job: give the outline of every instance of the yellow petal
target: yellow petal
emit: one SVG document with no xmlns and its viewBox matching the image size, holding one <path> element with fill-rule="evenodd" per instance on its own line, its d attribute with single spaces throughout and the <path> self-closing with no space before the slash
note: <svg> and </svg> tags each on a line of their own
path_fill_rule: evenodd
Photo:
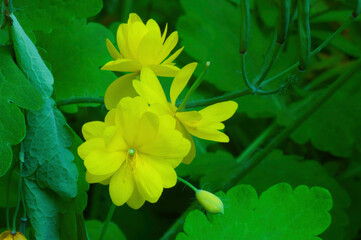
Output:
<svg viewBox="0 0 361 240">
<path fill-rule="evenodd" d="M 145 112 L 141 118 L 139 124 L 137 136 L 135 141 L 136 145 L 135 147 L 137 148 L 142 146 L 143 145 L 153 141 L 156 136 L 157 136 L 159 127 L 159 120 L 157 115 L 153 113 L 149 112 Z"/>
<path fill-rule="evenodd" d="M 87 140 L 93 138 L 97 138 L 102 137 L 106 126 L 104 122 L 98 121 L 91 121 L 93 122 L 88 122 L 83 125 L 82 129 L 82 133 L 85 139 Z"/>
<path fill-rule="evenodd" d="M 133 191 L 132 195 L 127 202 L 127 205 L 135 210 L 140 208 L 145 203 L 145 199 L 140 195 L 139 191 L 136 186 Z"/>
<path fill-rule="evenodd" d="M 166 36 L 168 28 L 168 23 L 166 23 L 165 29 L 162 36 L 162 43 L 164 43 Z"/>
<path fill-rule="evenodd" d="M 166 123 L 160 123 L 159 136 L 153 141 L 148 143 L 139 148 L 139 151 L 144 154 L 157 158 L 163 159 L 174 167 L 178 166 L 182 160 L 188 153 L 190 149 L 191 145 L 189 141 L 183 137 L 181 133 L 173 128 L 166 128 Z M 173 126 L 173 123 L 168 123 Z"/>
<path fill-rule="evenodd" d="M 168 58 L 161 64 L 163 65 L 174 65 L 173 61 L 178 57 L 184 48 L 185 47 L 183 47 L 179 49 Z"/>
<path fill-rule="evenodd" d="M 199 138 L 212 141 L 221 142 L 229 142 L 229 137 L 225 134 L 215 129 L 206 128 L 196 127 L 198 128 L 189 127 L 185 125 L 185 127 L 190 134 Z"/>
<path fill-rule="evenodd" d="M 152 70 L 148 67 L 143 67 L 140 74 L 140 80 L 142 87 L 142 92 L 143 96 L 150 104 L 157 103 L 166 104 L 167 100 L 165 94 L 161 85 L 158 79 Z"/>
<path fill-rule="evenodd" d="M 133 59 L 138 59 L 137 53 L 138 51 L 138 47 L 140 43 L 144 36 L 148 33 L 148 29 L 146 27 L 143 22 L 140 22 L 138 21 L 128 25 L 128 44 L 130 52 L 133 57 Z"/>
<path fill-rule="evenodd" d="M 107 49 L 114 60 L 119 59 L 123 58 L 122 57 L 121 55 L 116 49 L 109 39 L 106 39 L 106 45 Z"/>
<path fill-rule="evenodd" d="M 141 64 L 138 61 L 129 59 L 116 59 L 118 60 L 111 61 L 105 64 L 101 69 L 104 70 L 116 71 L 123 72 L 139 72 L 141 68 Z"/>
<path fill-rule="evenodd" d="M 186 112 L 178 112 L 176 113 L 176 117 L 183 125 L 192 126 L 198 126 L 200 123 L 202 119 L 202 115 L 199 112 L 195 111 L 190 111 Z"/>
<path fill-rule="evenodd" d="M 158 200 L 161 195 L 162 191 L 163 191 L 162 180 L 159 174 L 152 165 L 149 164 L 148 161 L 144 161 L 143 159 L 138 158 L 134 160 L 137 161 L 137 164 L 133 174 L 134 174 L 134 178 L 141 196 L 146 200 L 152 203 L 154 203 Z"/>
<path fill-rule="evenodd" d="M 117 31 L 117 43 L 120 53 L 123 57 L 128 59 L 132 58 L 132 56 L 129 49 L 128 42 L 128 24 L 120 24 Z"/>
<path fill-rule="evenodd" d="M 123 136 L 129 147 L 130 146 L 134 146 L 134 141 L 138 133 L 139 128 L 139 124 L 141 117 L 148 109 L 148 105 L 145 99 L 140 97 L 131 98 L 127 97 L 122 99 L 119 103 L 117 107 L 120 111 L 120 116 L 123 132 Z"/>
<path fill-rule="evenodd" d="M 151 19 L 147 21 L 146 26 L 148 28 L 149 32 L 151 32 L 160 38 L 162 37 L 161 34 L 160 28 L 157 22 L 152 19 Z"/>
<path fill-rule="evenodd" d="M 159 62 L 161 62 L 167 57 L 177 44 L 178 40 L 178 32 L 174 31 L 176 32 L 171 33 L 171 34 L 166 40 L 160 52 L 159 57 Z"/>
<path fill-rule="evenodd" d="M 175 109 L 172 109 L 172 106 L 168 103 L 166 104 L 154 103 L 150 106 L 149 111 L 152 112 L 153 112 L 160 116 L 165 115 L 174 115 Z"/>
<path fill-rule="evenodd" d="M 111 198 L 114 204 L 118 206 L 122 205 L 129 200 L 133 192 L 135 184 L 133 176 L 131 173 L 130 169 L 127 168 L 127 164 L 123 164 L 121 168 L 113 175 L 110 181 L 109 190 Z"/>
<path fill-rule="evenodd" d="M 91 139 L 86 141 L 79 146 L 77 152 L 78 150 L 78 155 L 84 160 L 90 152 L 91 152 L 98 149 L 105 149 L 105 143 L 103 138 L 93 138 Z"/>
<path fill-rule="evenodd" d="M 110 110 L 105 117 L 105 122 L 106 126 L 112 126 L 119 125 L 120 114 L 120 110 L 118 108 L 114 108 Z"/>
<path fill-rule="evenodd" d="M 238 106 L 237 102 L 231 101 L 227 101 L 225 102 L 217 103 L 209 106 L 199 111 L 199 112 L 202 116 L 202 124 L 206 124 L 216 122 L 221 122 L 226 120 L 233 116 Z"/>
<path fill-rule="evenodd" d="M 153 32 L 148 32 L 142 39 L 139 44 L 137 52 L 137 57 L 140 63 L 144 66 L 155 64 L 160 64 L 161 60 L 157 60 L 162 46 L 161 37 L 161 36 Z"/>
<path fill-rule="evenodd" d="M 99 149 L 89 153 L 86 157 L 84 161 L 84 164 L 87 169 L 91 174 L 96 175 L 104 175 L 113 173 L 118 170 L 121 165 L 124 161 L 126 157 L 126 154 L 122 152 L 109 152 L 105 150 Z"/>
<path fill-rule="evenodd" d="M 176 100 L 187 84 L 192 75 L 194 71 L 197 66 L 197 63 L 190 63 L 184 67 L 178 72 L 173 81 L 171 86 L 170 93 L 171 102 L 174 104 L 175 104 Z"/>
<path fill-rule="evenodd" d="M 106 108 L 110 110 L 111 109 L 116 107 L 120 100 L 124 97 L 133 97 L 138 95 L 133 87 L 132 82 L 138 75 L 138 73 L 130 73 L 132 74 L 127 74 L 120 77 L 110 84 L 106 91 L 104 99 L 105 104 Z"/>
<path fill-rule="evenodd" d="M 192 162 L 196 155 L 196 149 L 193 137 L 190 134 L 184 127 L 182 124 L 177 124 L 177 128 L 183 135 L 191 144 L 191 147 L 189 152 L 184 158 L 182 162 L 182 163 L 189 164 Z"/>
<path fill-rule="evenodd" d="M 141 18 L 135 13 L 130 13 L 129 16 L 128 20 L 128 24 L 131 24 L 137 22 L 142 22 Z"/>
<path fill-rule="evenodd" d="M 144 155 L 146 156 L 141 156 L 142 160 L 146 161 L 153 167 L 154 167 L 160 176 L 162 181 L 162 186 L 165 188 L 170 188 L 174 186 L 177 182 L 177 177 L 176 172 L 175 172 L 173 167 L 168 163 L 163 161 L 158 160 L 160 159 L 155 159 L 151 157 Z"/>
<path fill-rule="evenodd" d="M 104 132 L 104 138 L 106 145 L 106 149 L 111 152 L 116 151 L 122 151 L 126 152 L 129 148 L 123 136 L 123 133 L 124 131 L 120 124 L 119 126 L 113 126 L 107 127 L 105 131 Z"/>
<path fill-rule="evenodd" d="M 87 170 L 86 175 L 86 181 L 91 184 L 94 183 L 99 183 L 104 181 L 110 178 L 111 177 L 113 173 L 108 174 L 104 175 L 94 175 L 90 173 Z"/>
<path fill-rule="evenodd" d="M 166 65 L 163 64 L 159 65 L 149 65 L 148 67 L 152 69 L 152 70 L 157 76 L 168 77 L 173 77 L 181 70 L 178 67 L 170 65 Z"/>
</svg>

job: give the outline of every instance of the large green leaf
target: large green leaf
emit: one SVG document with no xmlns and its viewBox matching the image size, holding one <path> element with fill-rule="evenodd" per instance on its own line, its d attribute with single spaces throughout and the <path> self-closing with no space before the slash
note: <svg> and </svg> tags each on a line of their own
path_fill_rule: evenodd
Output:
<svg viewBox="0 0 361 240">
<path fill-rule="evenodd" d="M 41 95 L 29 82 L 13 61 L 10 49 L 4 47 L 0 47 L 0 124 L 0 176 L 3 176 L 11 165 L 12 155 L 11 145 L 18 144 L 25 136 L 25 128 L 24 117 L 19 107 L 30 110 L 35 110 L 40 108 L 42 103 Z"/>
<path fill-rule="evenodd" d="M 100 235 L 101 232 L 104 224 L 101 222 L 97 220 L 88 220 L 87 222 L 86 220 L 87 231 L 88 229 L 89 240 L 95 240 L 99 239 Z M 104 239 L 111 240 L 125 240 L 126 238 L 124 234 L 115 223 L 111 222 L 110 222 L 106 233 Z"/>
<path fill-rule="evenodd" d="M 293 140 L 300 144 L 304 144 L 309 141 L 318 149 L 323 151 L 327 151 L 337 156 L 344 157 L 350 156 L 355 146 L 361 138 L 359 132 L 361 125 L 361 110 L 360 106 L 361 98 L 361 87 L 358 80 L 361 78 L 361 73 L 357 73 L 324 104 L 298 128 L 291 136 Z M 293 104 L 289 107 L 289 112 L 286 111 L 283 115 L 278 118 L 280 124 L 289 125 L 297 117 L 304 112 L 313 101 L 324 92 L 320 91 L 301 101 Z M 295 112 L 294 109 L 301 109 Z"/>
<path fill-rule="evenodd" d="M 318 187 L 309 188 L 303 185 L 297 187 L 293 190 L 291 186 L 285 183 L 281 183 L 271 187 L 258 196 L 256 190 L 248 185 L 243 185 L 237 186 L 228 191 L 227 196 L 222 200 L 226 205 L 225 214 L 208 214 L 207 216 L 198 210 L 192 211 L 187 217 L 184 226 L 184 233 L 179 233 L 176 240 L 195 239 L 199 240 L 204 239 L 210 240 L 215 239 L 219 240 L 224 239 L 261 240 L 259 239 L 278 240 L 284 239 L 291 240 L 303 240 L 320 239 L 318 236 L 331 224 L 331 217 L 329 212 L 332 207 L 332 198 L 330 194 L 326 189 Z"/>
<path fill-rule="evenodd" d="M 46 32 L 51 32 L 51 30 L 57 27 L 71 24 L 76 19 L 80 19 L 96 15 L 102 7 L 102 0 L 57 0 L 53 1 L 41 0 L 17 0 L 12 2 L 16 10 L 16 14 L 20 22 L 25 30 L 28 31 L 40 30 Z"/>
<path fill-rule="evenodd" d="M 86 24 L 85 22 L 75 21 L 71 26 L 63 27 L 55 30 L 48 34 L 38 34 L 38 45 L 47 51 L 43 56 L 45 61 L 49 62 L 52 67 L 52 72 L 55 78 L 54 93 L 56 101 L 76 97 L 96 97 L 103 96 L 107 87 L 117 77 L 111 72 L 98 69 L 111 59 L 106 48 L 105 41 L 106 38 L 114 39 L 114 37 L 108 29 L 101 25 L 96 23 L 92 23 Z"/>
<path fill-rule="evenodd" d="M 274 151 L 246 176 L 241 182 L 243 184 L 250 184 L 259 192 L 264 191 L 271 186 L 280 182 L 287 182 L 293 187 L 300 185 L 306 185 L 310 187 L 316 186 L 323 187 L 329 190 L 333 197 L 333 208 L 331 211 L 333 218 L 331 225 L 322 235 L 325 239 L 343 240 L 345 235 L 345 230 L 348 223 L 348 218 L 346 212 L 345 212 L 350 205 L 350 198 L 347 193 L 333 177 L 316 161 L 304 160 L 302 157 L 294 155 L 283 155 L 281 151 Z"/>
</svg>

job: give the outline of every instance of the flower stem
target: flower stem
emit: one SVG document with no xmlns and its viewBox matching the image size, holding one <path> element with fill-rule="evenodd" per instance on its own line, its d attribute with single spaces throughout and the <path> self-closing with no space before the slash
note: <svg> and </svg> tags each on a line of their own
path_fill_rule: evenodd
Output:
<svg viewBox="0 0 361 240">
<path fill-rule="evenodd" d="M 254 92 L 255 87 L 251 85 L 248 79 L 246 71 L 245 60 L 245 54 L 247 53 L 241 53 L 241 66 L 242 76 L 245 84 L 248 89 L 252 92 Z"/>
<path fill-rule="evenodd" d="M 295 130 L 315 112 L 341 87 L 347 82 L 356 71 L 358 71 L 361 66 L 361 59 L 359 59 L 350 67 L 348 71 L 336 80 L 329 88 L 320 98 L 315 100 L 311 106 L 300 116 L 288 126 L 267 145 L 264 150 L 257 154 L 252 158 L 248 159 L 248 161 L 244 161 L 241 163 L 241 167 L 237 175 L 231 181 L 228 186 L 232 186 L 236 184 L 266 157 L 270 153 L 277 147 Z"/>
<path fill-rule="evenodd" d="M 177 175 L 178 180 L 186 185 L 196 192 L 198 191 L 198 189 L 190 183 L 184 179 L 178 176 Z"/>
<path fill-rule="evenodd" d="M 327 39 L 314 50 L 311 52 L 310 56 L 312 57 L 319 53 L 322 49 L 326 47 L 336 36 L 342 32 L 354 21 L 355 21 L 355 18 L 351 17 L 350 17 L 348 21 L 347 21 L 339 28 Z M 294 64 L 282 72 L 270 78 L 264 82 L 260 85 L 261 87 L 285 75 L 289 74 L 298 68 L 298 67 L 300 63 L 298 60 L 298 62 Z"/>
<path fill-rule="evenodd" d="M 21 201 L 21 197 L 22 179 L 22 173 L 24 158 L 23 144 L 21 144 L 21 149 L 19 155 L 19 160 L 20 166 L 19 176 L 18 193 L 18 198 L 16 207 L 15 212 L 13 217 L 13 221 L 12 232 L 16 232 L 16 221 L 18 213 L 20 206 Z"/>
<path fill-rule="evenodd" d="M 116 206 L 113 202 L 112 205 L 110 207 L 106 218 L 100 235 L 99 240 L 103 240 L 105 236 L 106 232 L 112 217 L 116 208 Z"/>
<path fill-rule="evenodd" d="M 7 187 L 6 205 L 6 223 L 7 229 L 10 229 L 10 225 L 9 210 L 10 210 L 9 203 L 10 190 L 11 178 L 14 168 L 14 165 L 10 170 L 8 178 Z"/>
<path fill-rule="evenodd" d="M 177 110 L 179 112 L 183 111 L 185 107 L 187 102 L 191 96 L 201 83 L 203 80 L 203 78 L 207 72 L 209 67 L 210 63 L 208 60 L 205 65 L 205 67 L 202 73 L 201 74 L 194 83 L 189 90 Z"/>
<path fill-rule="evenodd" d="M 56 103 L 58 107 L 61 106 L 74 104 L 87 103 L 95 103 L 104 104 L 104 98 L 94 98 L 88 97 L 90 98 L 73 98 L 56 101 L 58 102 Z"/>
<path fill-rule="evenodd" d="M 276 59 L 277 58 L 281 48 L 282 48 L 283 44 L 276 43 L 275 39 L 272 45 L 272 48 L 268 56 L 267 61 L 260 77 L 257 81 L 255 85 L 257 87 L 261 85 L 261 84 L 267 76 L 273 65 Z"/>
</svg>

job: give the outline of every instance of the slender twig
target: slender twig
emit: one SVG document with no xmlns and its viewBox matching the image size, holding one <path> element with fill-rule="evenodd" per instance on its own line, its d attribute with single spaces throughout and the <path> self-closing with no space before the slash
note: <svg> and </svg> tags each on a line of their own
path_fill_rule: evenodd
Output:
<svg viewBox="0 0 361 240">
<path fill-rule="evenodd" d="M 335 37 L 346 29 L 351 23 L 355 21 L 355 18 L 351 17 L 350 17 L 348 21 L 347 21 L 339 28 L 332 34 L 331 34 L 329 38 L 327 39 L 314 50 L 311 53 L 311 57 L 316 55 L 317 54 L 331 42 Z M 287 75 L 291 73 L 297 69 L 300 63 L 299 60 L 298 62 L 294 64 L 282 72 L 263 82 L 260 86 L 260 87 L 264 86 L 273 81 L 280 78 L 285 75 Z"/>
<path fill-rule="evenodd" d="M 103 240 L 105 236 L 106 232 L 112 217 L 116 208 L 116 206 L 113 202 L 112 205 L 111 205 L 109 210 L 105 221 L 100 235 L 99 240 Z"/>
<path fill-rule="evenodd" d="M 208 60 L 205 65 L 205 67 L 203 71 L 199 77 L 196 80 L 188 91 L 182 102 L 178 108 L 177 111 L 179 112 L 183 111 L 187 103 L 191 96 L 199 86 L 203 80 L 203 79 L 207 72 L 210 65 L 210 63 Z"/>
<path fill-rule="evenodd" d="M 249 82 L 246 70 L 246 68 L 245 63 L 246 65 L 245 57 L 246 53 L 241 53 L 241 66 L 242 76 L 245 84 L 248 89 L 252 92 L 254 92 L 255 89 L 253 85 L 252 86 L 250 82 Z"/>
<path fill-rule="evenodd" d="M 184 179 L 178 176 L 177 175 L 178 180 L 183 183 L 189 187 L 194 191 L 196 192 L 199 190 L 197 188 L 190 183 Z"/>
<path fill-rule="evenodd" d="M 237 175 L 231 181 L 227 186 L 233 186 L 243 178 L 249 172 L 256 166 L 271 152 L 277 147 L 286 139 L 288 138 L 291 133 L 295 130 L 304 122 L 315 112 L 341 87 L 347 82 L 356 71 L 358 71 L 361 66 L 361 58 L 353 64 L 353 65 L 348 71 L 336 80 L 322 96 L 318 99 L 314 101 L 307 111 L 306 111 L 294 121 L 287 127 L 268 144 L 263 150 L 247 161 L 243 161 L 240 169 Z"/>
<path fill-rule="evenodd" d="M 96 98 L 86 97 L 84 98 L 73 98 L 61 100 L 57 101 L 57 105 L 58 107 L 66 105 L 76 104 L 87 103 L 95 103 L 104 104 L 104 98 L 98 97 L 100 98 Z"/>
</svg>

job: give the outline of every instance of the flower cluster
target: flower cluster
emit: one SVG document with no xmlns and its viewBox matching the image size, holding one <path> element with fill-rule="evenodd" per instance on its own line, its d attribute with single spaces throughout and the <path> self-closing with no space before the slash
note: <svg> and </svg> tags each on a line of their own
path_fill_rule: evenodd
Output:
<svg viewBox="0 0 361 240">
<path fill-rule="evenodd" d="M 225 127 L 222 122 L 230 118 L 236 112 L 237 104 L 232 101 L 217 103 L 206 107 L 198 111 L 185 111 L 177 106 L 176 102 L 180 94 L 184 90 L 198 63 L 191 63 L 180 69 L 175 66 L 173 62 L 183 49 L 179 49 L 172 55 L 168 57 L 178 42 L 178 35 L 175 31 L 166 39 L 167 27 L 162 35 L 157 23 L 151 19 L 145 25 L 137 14 L 132 13 L 129 17 L 128 23 L 119 25 L 117 36 L 118 51 L 107 38 L 106 45 L 114 60 L 104 65 L 102 69 L 127 73 L 113 82 L 108 88 L 105 95 L 105 102 L 108 112 L 104 121 L 95 121 L 84 124 L 82 131 L 86 141 L 78 148 L 79 156 L 84 160 L 84 164 L 87 170 L 86 178 L 89 183 L 98 183 L 109 185 L 109 190 L 112 201 L 119 206 L 127 203 L 131 208 L 138 209 L 147 201 L 152 203 L 157 202 L 164 188 L 171 188 L 177 183 L 175 168 L 182 163 L 190 164 L 196 154 L 193 136 L 203 139 L 220 142 L 229 142 L 229 137 L 220 131 Z M 174 77 L 170 90 L 170 103 L 157 77 L 162 76 Z"/>
</svg>

